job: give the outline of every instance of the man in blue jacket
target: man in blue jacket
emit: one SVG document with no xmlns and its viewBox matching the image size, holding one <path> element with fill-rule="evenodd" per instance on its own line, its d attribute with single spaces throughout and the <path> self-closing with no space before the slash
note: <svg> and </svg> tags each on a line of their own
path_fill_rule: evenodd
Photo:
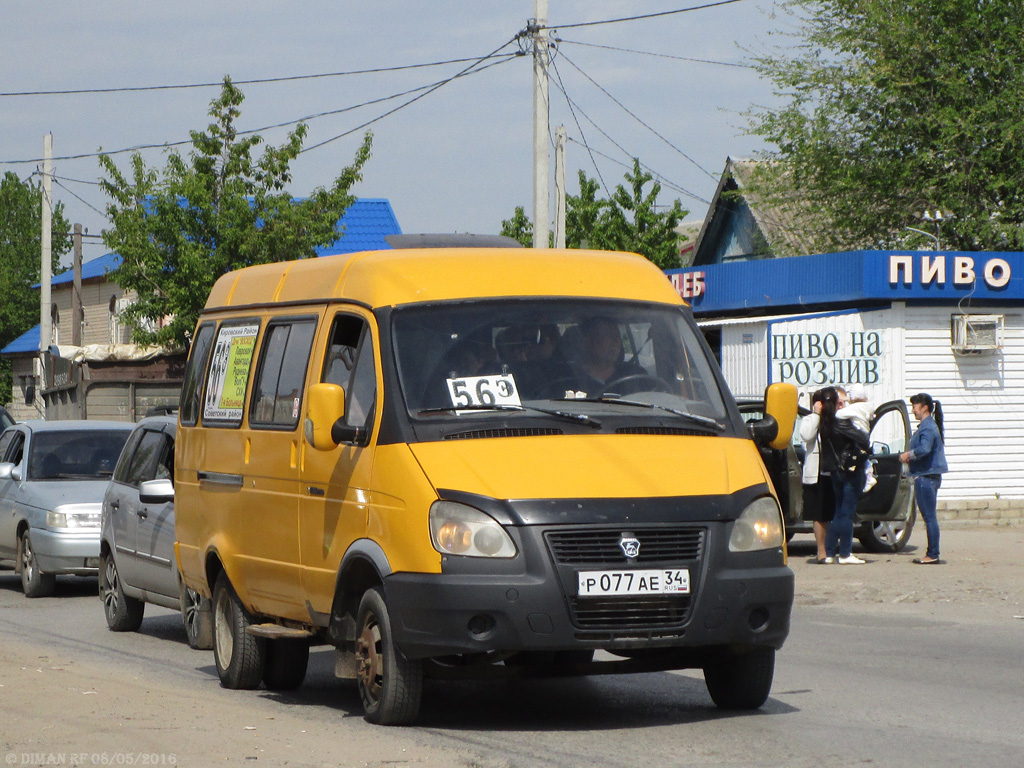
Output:
<svg viewBox="0 0 1024 768">
<path fill-rule="evenodd" d="M 941 475 L 948 470 L 941 433 L 933 417 L 935 405 L 932 397 L 924 392 L 910 397 L 914 416 L 920 423 L 911 440 L 909 450 L 900 455 L 900 460 L 909 465 L 909 471 L 914 480 L 917 505 L 926 526 L 928 544 L 926 557 L 913 559 L 914 564 L 940 564 L 939 529 L 936 510 L 938 490 L 941 484 Z"/>
</svg>

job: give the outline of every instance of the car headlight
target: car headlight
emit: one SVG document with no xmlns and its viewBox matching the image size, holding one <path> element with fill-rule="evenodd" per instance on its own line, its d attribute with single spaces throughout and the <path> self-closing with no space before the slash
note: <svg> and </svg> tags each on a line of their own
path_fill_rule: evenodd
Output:
<svg viewBox="0 0 1024 768">
<path fill-rule="evenodd" d="M 511 558 L 515 556 L 517 551 L 512 539 L 500 524 L 488 515 L 476 509 L 459 503 L 447 501 L 437 501 L 430 507 L 429 520 L 432 543 L 435 549 L 443 554 L 477 557 Z"/>
<path fill-rule="evenodd" d="M 763 496 L 751 503 L 734 523 L 729 542 L 729 551 L 734 552 L 745 552 L 777 548 L 782 546 L 784 539 L 784 532 L 781 514 L 778 504 L 773 497 Z"/>
<path fill-rule="evenodd" d="M 50 528 L 75 529 L 99 529 L 101 524 L 101 507 L 97 504 L 68 504 L 59 506 L 52 510 L 47 512 L 46 525 Z"/>
</svg>

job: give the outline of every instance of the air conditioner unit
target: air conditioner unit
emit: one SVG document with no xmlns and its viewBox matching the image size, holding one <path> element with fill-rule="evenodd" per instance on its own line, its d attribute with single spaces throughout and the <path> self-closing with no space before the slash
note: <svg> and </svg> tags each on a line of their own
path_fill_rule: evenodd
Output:
<svg viewBox="0 0 1024 768">
<path fill-rule="evenodd" d="M 951 316 L 951 346 L 954 353 L 965 354 L 979 353 L 996 350 L 1002 348 L 1002 341 L 1004 322 L 1004 315 L 992 315 L 962 314 Z"/>
</svg>

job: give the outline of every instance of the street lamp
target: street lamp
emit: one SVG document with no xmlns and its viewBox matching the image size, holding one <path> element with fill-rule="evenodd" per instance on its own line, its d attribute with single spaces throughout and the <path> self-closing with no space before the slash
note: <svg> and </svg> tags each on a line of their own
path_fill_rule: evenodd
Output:
<svg viewBox="0 0 1024 768">
<path fill-rule="evenodd" d="M 940 240 L 937 235 L 932 234 L 924 230 L 908 226 L 905 226 L 905 229 L 924 235 L 930 238 L 935 241 L 935 250 L 937 251 L 941 250 Z"/>
</svg>

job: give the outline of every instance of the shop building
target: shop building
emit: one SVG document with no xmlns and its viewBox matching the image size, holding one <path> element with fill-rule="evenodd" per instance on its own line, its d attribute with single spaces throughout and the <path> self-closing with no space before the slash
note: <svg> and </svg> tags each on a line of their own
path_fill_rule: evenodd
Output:
<svg viewBox="0 0 1024 768">
<path fill-rule="evenodd" d="M 680 294 L 690 302 L 736 396 L 759 396 L 769 383 L 790 382 L 798 386 L 805 405 L 811 392 L 823 386 L 861 383 L 875 405 L 926 391 L 942 403 L 948 471 L 938 497 L 946 517 L 1018 519 L 1024 514 L 1024 324 L 1024 253 L 916 251 L 854 251 L 783 258 L 738 259 L 668 271 Z"/>
</svg>

